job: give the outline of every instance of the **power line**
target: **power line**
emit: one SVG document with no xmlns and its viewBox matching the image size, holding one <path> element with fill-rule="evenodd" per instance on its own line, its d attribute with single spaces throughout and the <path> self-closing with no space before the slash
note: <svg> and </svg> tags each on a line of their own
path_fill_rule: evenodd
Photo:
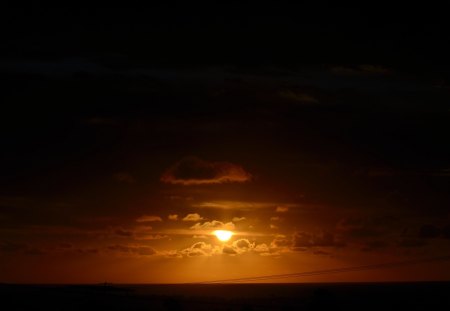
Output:
<svg viewBox="0 0 450 311">
<path fill-rule="evenodd" d="M 311 271 L 295 273 L 283 274 L 277 274 L 261 276 L 226 279 L 202 282 L 197 282 L 194 284 L 207 284 L 230 283 L 242 283 L 256 281 L 260 281 L 299 277 L 321 275 L 351 272 L 368 270 L 385 269 L 405 266 L 426 263 L 444 261 L 450 261 L 450 256 L 440 256 L 442 257 L 437 257 L 417 259 L 413 260 L 392 262 L 359 266 L 339 268 L 322 270 Z"/>
</svg>

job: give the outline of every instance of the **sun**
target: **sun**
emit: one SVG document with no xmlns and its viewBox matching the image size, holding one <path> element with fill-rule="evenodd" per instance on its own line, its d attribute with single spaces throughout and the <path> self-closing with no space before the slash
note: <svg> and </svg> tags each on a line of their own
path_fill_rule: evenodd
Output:
<svg viewBox="0 0 450 311">
<path fill-rule="evenodd" d="M 225 242 L 229 240 L 232 236 L 234 234 L 230 231 L 226 230 L 215 230 L 213 233 L 220 241 Z"/>
</svg>

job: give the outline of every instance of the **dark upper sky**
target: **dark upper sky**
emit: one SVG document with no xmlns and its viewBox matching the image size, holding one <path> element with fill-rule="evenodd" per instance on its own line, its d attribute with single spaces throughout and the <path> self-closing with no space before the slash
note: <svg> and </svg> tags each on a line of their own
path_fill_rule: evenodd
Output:
<svg viewBox="0 0 450 311">
<path fill-rule="evenodd" d="M 2 91 L 0 178 L 0 259 L 3 282 L 97 282 L 106 279 L 118 282 L 171 282 L 248 276 L 247 265 L 257 267 L 254 274 L 283 273 L 446 255 L 450 250 L 449 238 L 450 114 L 449 98 L 448 35 L 438 13 L 412 8 L 415 15 L 404 13 L 405 22 L 389 9 L 336 8 L 321 3 L 316 6 L 281 7 L 209 6 L 205 14 L 195 7 L 156 6 L 144 8 L 9 8 L 3 12 L 3 46 L 0 52 L 0 73 L 4 87 Z M 337 280 L 404 280 L 449 279 L 444 262 L 431 269 L 425 265 L 415 275 L 400 269 L 391 274 L 353 275 Z M 209 234 L 212 229 L 233 229 L 236 237 L 227 244 L 219 244 Z M 193 274 L 192 267 L 198 264 L 196 256 L 209 259 L 204 276 Z M 434 24 L 418 23 L 417 14 L 434 16 Z M 164 267 L 171 273 L 154 273 Z M 143 268 L 145 273 L 130 273 Z M 337 281 L 325 278 L 312 281 Z"/>
</svg>

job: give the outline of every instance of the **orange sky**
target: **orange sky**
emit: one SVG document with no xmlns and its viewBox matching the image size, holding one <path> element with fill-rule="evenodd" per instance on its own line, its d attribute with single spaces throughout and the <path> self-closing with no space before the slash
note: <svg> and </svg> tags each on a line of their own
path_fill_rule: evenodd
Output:
<svg viewBox="0 0 450 311">
<path fill-rule="evenodd" d="M 257 196 L 251 193 L 256 185 L 264 189 L 264 179 L 240 166 L 227 162 L 208 162 L 197 158 L 189 157 L 180 160 L 162 172 L 159 193 L 134 203 L 141 208 L 129 208 L 125 214 L 78 219 L 78 226 L 29 226 L 25 228 L 5 228 L 1 230 L 20 242 L 2 242 L 1 273 L 3 282 L 60 283 L 96 283 L 104 281 L 118 283 L 173 283 L 196 282 L 315 271 L 401 261 L 446 255 L 446 240 L 434 239 L 425 241 L 416 237 L 420 232 L 399 232 L 397 226 L 405 223 L 394 217 L 374 215 L 346 216 L 352 209 L 344 209 L 330 214 L 332 207 L 322 204 L 305 202 L 302 196 L 296 196 L 297 200 L 283 200 L 273 190 L 262 191 L 258 202 L 249 198 Z M 326 282 L 444 280 L 450 277 L 450 263 L 446 261 L 383 269 L 278 279 L 272 282 Z M 212 234 L 215 229 L 231 230 L 234 234 L 228 242 L 221 242 Z M 119 181 L 126 187 L 136 187 L 136 182 L 126 181 L 122 175 Z M 17 198 L 16 205 L 29 203 Z M 409 230 L 424 230 L 418 227 Z"/>
</svg>

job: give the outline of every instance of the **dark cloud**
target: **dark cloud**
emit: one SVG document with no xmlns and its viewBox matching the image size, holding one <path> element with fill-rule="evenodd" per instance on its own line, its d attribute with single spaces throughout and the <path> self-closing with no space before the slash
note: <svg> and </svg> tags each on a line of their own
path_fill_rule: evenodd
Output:
<svg viewBox="0 0 450 311">
<path fill-rule="evenodd" d="M 337 227 L 337 231 L 344 235 L 348 238 L 360 238 L 362 239 L 372 237 L 378 237 L 386 234 L 394 230 L 398 230 L 397 226 L 398 224 L 398 219 L 388 216 L 367 217 L 355 216 L 351 216 L 345 218 L 338 222 Z"/>
<path fill-rule="evenodd" d="M 419 233 L 419 237 L 422 238 L 428 239 L 432 238 L 436 238 L 440 236 L 441 234 L 441 229 L 438 227 L 434 225 L 430 224 L 426 224 L 421 227 Z"/>
<path fill-rule="evenodd" d="M 407 248 L 413 248 L 426 246 L 428 244 L 426 240 L 422 239 L 403 238 L 399 240 L 397 244 L 398 247 Z"/>
<path fill-rule="evenodd" d="M 223 255 L 224 254 L 233 255 L 237 255 L 238 253 L 235 248 L 231 247 L 233 246 L 225 245 L 222 250 Z"/>
<path fill-rule="evenodd" d="M 437 238 L 450 239 L 450 225 L 438 226 L 431 224 L 425 224 L 420 227 L 418 234 L 418 237 L 422 239 L 435 239 Z"/>
<path fill-rule="evenodd" d="M 251 251 L 255 248 L 255 243 L 250 242 L 248 239 L 238 239 L 232 243 L 232 248 L 237 252 L 235 253 L 242 254 Z"/>
<path fill-rule="evenodd" d="M 316 246 L 322 247 L 341 246 L 343 242 L 337 242 L 333 234 L 329 232 L 322 232 L 318 234 L 315 234 L 307 232 L 296 232 L 292 237 L 292 246 L 295 248 L 313 247 Z"/>
<path fill-rule="evenodd" d="M 125 172 L 121 172 L 113 175 L 113 178 L 118 182 L 131 184 L 136 182 L 135 178 L 130 174 Z"/>
<path fill-rule="evenodd" d="M 284 247 L 291 247 L 292 245 L 292 239 L 288 237 L 285 235 L 277 235 L 273 240 L 271 243 L 271 247 L 277 248 Z"/>
<path fill-rule="evenodd" d="M 369 241 L 364 244 L 361 250 L 364 251 L 368 252 L 383 249 L 389 246 L 389 242 L 382 240 L 372 240 L 374 241 Z"/>
<path fill-rule="evenodd" d="M 335 74 L 342 75 L 348 75 L 352 76 L 353 75 L 357 76 L 366 75 L 387 75 L 392 73 L 392 70 L 389 69 L 383 66 L 377 65 L 363 64 L 356 66 L 352 67 L 348 66 L 336 66 L 331 68 L 331 72 Z"/>
<path fill-rule="evenodd" d="M 314 96 L 301 92 L 297 92 L 290 90 L 283 90 L 285 91 L 280 91 L 279 94 L 281 98 L 305 104 L 314 104 L 320 102 Z"/>
<path fill-rule="evenodd" d="M 144 256 L 149 256 L 157 254 L 156 250 L 151 247 L 144 245 L 131 245 L 115 244 L 107 247 L 108 250 L 123 254 L 133 255 Z"/>
<path fill-rule="evenodd" d="M 122 228 L 118 228 L 114 230 L 114 233 L 119 236 L 124 237 L 132 237 L 134 235 L 133 231 L 127 230 Z"/>
<path fill-rule="evenodd" d="M 216 184 L 236 182 L 245 182 L 250 181 L 251 175 L 242 168 L 241 166 L 227 162 L 208 162 L 195 157 L 187 157 L 176 163 L 165 172 L 161 177 L 161 182 L 172 184 L 189 185 L 212 184 Z"/>
<path fill-rule="evenodd" d="M 277 235 L 271 243 L 271 248 L 276 250 L 276 249 L 288 251 L 306 251 L 310 249 L 334 247 L 342 247 L 346 244 L 341 240 L 336 238 L 334 234 L 330 232 L 324 232 L 314 233 L 302 231 L 298 231 L 290 236 L 282 235 Z"/>
<path fill-rule="evenodd" d="M 28 249 L 28 245 L 23 243 L 11 242 L 7 241 L 5 242 L 1 242 L 0 245 L 0 252 L 13 253 L 18 252 L 22 252 Z"/>
<path fill-rule="evenodd" d="M 450 225 L 447 225 L 443 227 L 442 230 L 442 234 L 444 238 L 449 239 L 450 239 Z"/>
</svg>

